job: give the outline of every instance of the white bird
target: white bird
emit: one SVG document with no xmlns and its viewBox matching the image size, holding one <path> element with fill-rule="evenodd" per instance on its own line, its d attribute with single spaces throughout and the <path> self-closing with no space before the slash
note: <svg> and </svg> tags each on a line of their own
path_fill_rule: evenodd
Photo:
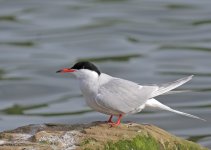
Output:
<svg viewBox="0 0 211 150">
<path fill-rule="evenodd" d="M 205 120 L 196 116 L 175 110 L 161 103 L 154 98 L 157 96 L 168 93 L 170 91 L 178 87 L 192 79 L 193 75 L 171 82 L 165 84 L 157 85 L 140 85 L 134 82 L 126 80 L 119 78 L 113 77 L 104 73 L 101 73 L 97 67 L 93 64 L 89 62 L 77 62 L 73 67 L 69 68 L 65 68 L 56 72 L 71 73 L 79 80 L 80 88 L 85 98 L 87 105 L 93 109 L 97 111 L 111 116 L 108 121 L 112 126 L 119 125 L 121 120 L 122 116 L 129 114 L 137 113 L 141 111 L 146 107 L 155 108 L 165 110 L 176 113 L 182 115 L 198 119 L 205 121 Z M 113 115 L 119 117 L 116 123 L 112 122 Z"/>
</svg>

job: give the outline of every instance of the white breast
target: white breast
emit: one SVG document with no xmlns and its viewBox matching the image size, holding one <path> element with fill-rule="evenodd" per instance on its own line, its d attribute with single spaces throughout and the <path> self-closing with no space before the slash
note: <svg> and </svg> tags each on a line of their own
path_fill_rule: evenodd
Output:
<svg viewBox="0 0 211 150">
<path fill-rule="evenodd" d="M 108 112 L 110 111 L 105 108 L 99 105 L 98 104 L 96 100 L 96 97 L 98 93 L 99 83 L 99 79 L 94 76 L 93 77 L 80 80 L 79 79 L 80 83 L 80 88 L 83 94 L 85 99 L 88 106 L 97 111 L 105 114 L 112 114 Z"/>
</svg>

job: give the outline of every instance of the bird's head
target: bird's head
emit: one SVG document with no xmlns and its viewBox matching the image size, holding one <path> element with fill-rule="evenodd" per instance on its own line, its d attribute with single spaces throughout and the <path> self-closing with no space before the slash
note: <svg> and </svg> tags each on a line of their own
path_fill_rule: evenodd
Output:
<svg viewBox="0 0 211 150">
<path fill-rule="evenodd" d="M 83 78 L 96 77 L 100 76 L 101 72 L 99 70 L 93 63 L 89 62 L 79 62 L 75 64 L 70 68 L 64 68 L 57 71 L 57 73 L 70 73 L 77 77 L 78 78 Z"/>
</svg>

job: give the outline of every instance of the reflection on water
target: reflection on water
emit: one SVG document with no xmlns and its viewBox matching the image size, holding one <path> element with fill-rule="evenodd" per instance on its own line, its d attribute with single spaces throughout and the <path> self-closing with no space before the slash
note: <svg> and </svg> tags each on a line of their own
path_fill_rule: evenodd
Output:
<svg viewBox="0 0 211 150">
<path fill-rule="evenodd" d="M 9 15 L 7 16 L 0 16 L 0 21 L 16 21 L 16 17 L 15 16 L 11 16 Z"/>
<path fill-rule="evenodd" d="M 176 46 L 164 45 L 166 46 L 162 46 L 161 45 L 160 50 L 174 50 L 174 49 L 179 50 L 183 50 L 198 51 L 211 52 L 211 48 L 207 47 L 192 46 L 182 46 L 174 45 Z"/>
<path fill-rule="evenodd" d="M 193 91 L 178 94 L 158 97 L 160 101 L 176 109 L 199 116 L 206 119 L 206 123 L 167 112 L 159 111 L 147 111 L 125 117 L 124 121 L 132 121 L 140 123 L 149 123 L 157 125 L 173 133 L 211 148 L 211 127 L 210 122 L 211 90 L 211 72 L 210 68 L 211 62 L 211 32 L 211 1 L 204 0 L 200 1 L 193 0 L 185 1 L 180 0 L 176 2 L 168 0 L 87 0 L 58 1 L 54 0 L 38 1 L 28 0 L 5 0 L 0 2 L 0 120 L 0 131 L 32 123 L 45 123 L 49 122 L 70 123 L 88 122 L 99 120 L 106 120 L 107 116 L 90 110 L 85 103 L 75 80 L 69 74 L 59 75 L 54 72 L 63 67 L 69 67 L 77 61 L 84 60 L 95 62 L 103 72 L 140 83 L 144 84 L 169 82 L 191 74 L 195 74 L 194 79 L 177 90 L 188 90 Z"/>
<path fill-rule="evenodd" d="M 141 57 L 141 54 L 127 54 L 129 55 L 115 56 L 106 56 L 100 57 L 86 58 L 80 58 L 76 61 L 78 62 L 79 61 L 84 61 L 97 62 L 112 61 L 119 61 L 117 62 L 124 61 L 128 61 L 133 58 L 140 57 Z"/>
<path fill-rule="evenodd" d="M 16 46 L 29 47 L 34 46 L 34 43 L 30 41 L 25 41 L 21 42 L 4 42 L 0 43 L 1 45 L 5 45 L 3 44 L 7 45 Z"/>
</svg>

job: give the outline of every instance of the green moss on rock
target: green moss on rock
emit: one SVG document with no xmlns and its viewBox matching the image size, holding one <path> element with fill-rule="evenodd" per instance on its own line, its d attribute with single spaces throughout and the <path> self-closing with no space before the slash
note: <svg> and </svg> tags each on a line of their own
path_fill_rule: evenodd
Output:
<svg viewBox="0 0 211 150">
<path fill-rule="evenodd" d="M 175 150 L 201 150 L 206 149 L 194 143 L 183 140 L 176 139 L 179 140 L 172 143 L 168 142 L 167 142 L 164 144 L 161 143 L 161 142 L 150 136 L 145 136 L 139 135 L 134 138 L 130 140 L 121 140 L 117 142 L 114 142 L 110 141 L 105 145 L 104 150 L 170 150 L 168 149 Z"/>
<path fill-rule="evenodd" d="M 150 136 L 143 136 L 139 135 L 134 138 L 130 140 L 121 140 L 115 143 L 113 142 L 109 142 L 106 144 L 104 149 L 107 150 L 118 150 L 116 149 L 121 150 L 119 149 L 124 150 L 130 150 L 128 149 L 137 150 L 156 150 L 160 149 L 161 145 L 160 143 L 155 140 L 156 139 Z"/>
</svg>

